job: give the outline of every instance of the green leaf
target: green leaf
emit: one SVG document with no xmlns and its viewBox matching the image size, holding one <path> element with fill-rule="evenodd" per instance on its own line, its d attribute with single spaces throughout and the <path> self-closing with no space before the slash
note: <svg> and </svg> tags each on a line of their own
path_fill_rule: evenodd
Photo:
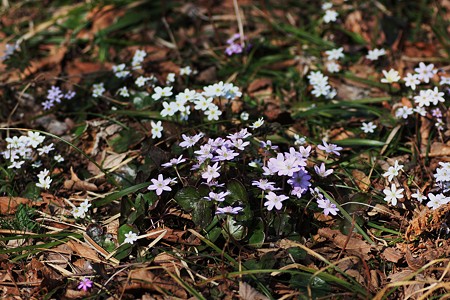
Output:
<svg viewBox="0 0 450 300">
<path fill-rule="evenodd" d="M 248 198 L 247 191 L 243 184 L 239 181 L 235 179 L 231 179 L 227 184 L 227 189 L 230 193 L 229 197 L 233 200 L 236 201 L 240 201 L 247 204 L 248 202 Z"/>
<path fill-rule="evenodd" d="M 214 205 L 212 201 L 210 201 L 203 199 L 201 199 L 194 203 L 193 202 L 194 208 L 192 212 L 192 221 L 198 226 L 202 229 L 206 228 L 211 222 L 213 218 L 213 209 Z"/>
<path fill-rule="evenodd" d="M 195 187 L 189 186 L 178 191 L 174 197 L 175 201 L 187 212 L 191 212 L 196 207 L 196 203 L 201 200 L 201 196 L 199 192 Z"/>
<path fill-rule="evenodd" d="M 337 140 L 332 142 L 334 143 L 341 146 L 371 146 L 380 147 L 385 145 L 385 143 L 381 141 L 376 140 L 360 139 L 345 139 L 341 140 Z"/>
<path fill-rule="evenodd" d="M 232 216 L 227 216 L 222 232 L 225 237 L 229 237 L 230 235 L 236 240 L 240 240 L 244 238 L 246 234 L 247 230 L 247 228 L 242 225 L 238 224 L 233 218 Z"/>
<path fill-rule="evenodd" d="M 257 223 L 253 229 L 253 231 L 249 239 L 249 245 L 253 247 L 258 248 L 262 247 L 263 244 L 265 240 L 264 224 L 261 218 L 258 218 L 258 222 Z"/>
</svg>

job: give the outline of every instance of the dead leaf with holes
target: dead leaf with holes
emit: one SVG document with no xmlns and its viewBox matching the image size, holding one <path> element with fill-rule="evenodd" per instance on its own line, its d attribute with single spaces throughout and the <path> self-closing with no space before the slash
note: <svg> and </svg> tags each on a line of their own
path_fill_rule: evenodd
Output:
<svg viewBox="0 0 450 300">
<path fill-rule="evenodd" d="M 74 172 L 72 166 L 70 170 L 71 172 L 71 179 L 65 181 L 64 184 L 64 188 L 69 190 L 80 191 L 98 191 L 98 189 L 96 185 L 95 184 L 80 180 L 76 174 Z"/>
</svg>

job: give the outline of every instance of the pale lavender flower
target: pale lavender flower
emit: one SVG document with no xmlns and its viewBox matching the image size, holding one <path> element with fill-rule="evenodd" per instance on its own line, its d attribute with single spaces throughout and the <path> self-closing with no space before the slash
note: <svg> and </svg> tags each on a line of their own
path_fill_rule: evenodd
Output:
<svg viewBox="0 0 450 300">
<path fill-rule="evenodd" d="M 332 153 L 333 153 L 339 156 L 340 155 L 339 151 L 343 149 L 343 148 L 331 143 L 329 144 L 324 140 L 322 141 L 323 145 L 318 145 L 317 148 L 321 150 L 326 152 L 327 154 Z"/>
<path fill-rule="evenodd" d="M 322 199 L 317 199 L 318 207 L 323 209 L 324 210 L 323 212 L 327 217 L 330 213 L 333 215 L 337 215 L 337 213 L 339 210 L 336 205 L 329 200 L 329 199 L 324 198 Z"/>
<path fill-rule="evenodd" d="M 220 208 L 218 207 L 215 214 L 232 214 L 236 215 L 237 214 L 241 211 L 243 210 L 243 208 L 238 206 L 239 207 L 235 207 L 227 206 L 226 207 Z"/>
<path fill-rule="evenodd" d="M 333 173 L 334 170 L 332 169 L 326 170 L 325 165 L 323 162 L 322 163 L 319 168 L 316 164 L 314 167 L 316 174 L 317 174 L 321 177 L 326 177 Z"/>
<path fill-rule="evenodd" d="M 158 174 L 158 179 L 151 179 L 151 180 L 153 184 L 148 187 L 148 190 L 155 190 L 157 195 L 161 195 L 163 191 L 169 191 L 173 190 L 169 186 L 172 180 L 170 178 L 164 179 L 162 174 Z"/>
</svg>

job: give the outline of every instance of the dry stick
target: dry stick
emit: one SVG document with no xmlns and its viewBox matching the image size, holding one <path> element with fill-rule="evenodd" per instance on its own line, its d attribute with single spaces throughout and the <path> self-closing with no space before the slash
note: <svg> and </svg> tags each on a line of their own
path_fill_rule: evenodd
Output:
<svg viewBox="0 0 450 300">
<path fill-rule="evenodd" d="M 182 58 L 177 44 L 175 38 L 165 17 L 164 15 L 162 18 L 162 21 L 164 25 L 165 26 L 168 33 L 171 41 L 174 46 L 175 51 L 178 59 L 180 64 L 181 62 L 182 64 Z"/>
</svg>

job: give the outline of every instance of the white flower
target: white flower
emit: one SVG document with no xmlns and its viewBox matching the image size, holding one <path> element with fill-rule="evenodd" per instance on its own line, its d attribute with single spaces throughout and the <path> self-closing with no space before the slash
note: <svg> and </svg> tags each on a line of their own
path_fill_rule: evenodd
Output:
<svg viewBox="0 0 450 300">
<path fill-rule="evenodd" d="M 36 183 L 36 186 L 45 189 L 49 189 L 52 181 L 53 180 L 49 177 L 38 177 L 39 181 L 40 182 Z"/>
<path fill-rule="evenodd" d="M 98 83 L 100 84 L 94 84 L 93 87 L 93 91 L 92 96 L 96 98 L 102 95 L 106 90 L 103 83 Z"/>
<path fill-rule="evenodd" d="M 162 98 L 163 97 L 168 97 L 172 95 L 172 88 L 174 87 L 166 87 L 162 88 L 158 86 L 154 88 L 154 95 L 153 93 L 152 97 L 154 100 L 158 100 Z"/>
<path fill-rule="evenodd" d="M 216 121 L 219 120 L 219 117 L 222 113 L 223 112 L 219 110 L 218 106 L 214 105 L 210 105 L 209 109 L 205 111 L 205 116 L 206 114 L 207 118 L 209 121 L 216 120 Z"/>
<path fill-rule="evenodd" d="M 417 74 L 415 74 L 407 73 L 407 76 L 402 79 L 405 81 L 405 86 L 409 87 L 413 90 L 417 89 L 416 88 L 416 85 L 420 84 L 420 80 L 418 78 Z"/>
<path fill-rule="evenodd" d="M 438 71 L 434 69 L 434 65 L 432 64 L 426 65 L 422 62 L 420 62 L 419 65 L 419 67 L 414 69 L 414 70 L 417 74 L 417 78 L 425 83 L 429 83 L 429 80 L 432 79 L 437 72 Z"/>
<path fill-rule="evenodd" d="M 450 77 L 441 77 L 440 80 L 439 85 L 450 85 Z"/>
<path fill-rule="evenodd" d="M 121 96 L 124 97 L 129 97 L 130 95 L 126 86 L 125 86 L 121 88 L 116 92 Z"/>
<path fill-rule="evenodd" d="M 336 11 L 332 10 L 326 10 L 325 14 L 323 18 L 323 19 L 325 23 L 335 22 L 337 19 L 338 13 Z"/>
<path fill-rule="evenodd" d="M 427 92 L 427 90 L 420 90 L 419 95 L 413 97 L 416 104 L 420 107 L 426 106 L 430 106 L 431 102 L 433 99 L 431 93 Z"/>
<path fill-rule="evenodd" d="M 253 129 L 256 129 L 260 127 L 264 124 L 264 120 L 262 116 L 261 118 L 260 118 L 251 125 L 249 127 Z"/>
<path fill-rule="evenodd" d="M 162 123 L 163 122 L 159 121 L 155 123 L 156 122 L 151 121 L 151 127 L 152 127 L 151 131 L 152 135 L 152 139 L 159 138 L 163 137 L 162 136 L 163 126 L 162 128 Z"/>
<path fill-rule="evenodd" d="M 224 96 L 224 84 L 221 80 L 220 82 L 212 85 L 206 86 L 202 89 L 204 90 L 202 94 L 206 97 L 208 98 L 210 97 L 214 98 L 216 97 L 220 97 Z"/>
<path fill-rule="evenodd" d="M 441 193 L 436 195 L 430 193 L 429 192 L 428 197 L 430 201 L 427 204 L 427 206 L 434 210 L 441 206 L 441 205 L 449 203 L 450 199 Z"/>
<path fill-rule="evenodd" d="M 381 56 L 386 54 L 386 53 L 385 49 L 372 49 L 374 50 L 369 50 L 367 56 L 366 54 L 366 58 L 373 61 L 378 59 Z"/>
<path fill-rule="evenodd" d="M 47 145 L 37 149 L 39 154 L 40 155 L 47 154 L 51 151 L 54 150 L 53 143 L 49 144 L 51 145 Z"/>
<path fill-rule="evenodd" d="M 88 212 L 89 208 L 90 206 L 91 208 L 91 203 L 88 203 L 90 202 L 86 199 L 85 198 L 84 202 L 81 203 L 79 207 L 81 207 L 79 208 L 85 212 L 85 213 Z"/>
<path fill-rule="evenodd" d="M 191 74 L 192 72 L 192 70 L 190 66 L 188 66 L 180 68 L 179 74 L 181 75 L 179 76 L 187 75 L 187 76 Z"/>
<path fill-rule="evenodd" d="M 137 234 L 131 231 L 129 231 L 129 232 L 125 234 L 124 244 L 125 243 L 134 244 L 134 242 L 138 240 L 138 238 Z"/>
<path fill-rule="evenodd" d="M 14 168 L 19 169 L 23 166 L 21 165 L 26 161 L 13 161 L 11 165 L 8 166 L 8 169 L 12 169 Z"/>
<path fill-rule="evenodd" d="M 417 201 L 422 202 L 422 201 L 427 199 L 427 196 L 423 195 L 421 191 L 418 189 L 417 188 L 416 193 L 412 194 L 411 197 L 416 199 Z"/>
<path fill-rule="evenodd" d="M 45 140 L 45 136 L 41 136 L 39 132 L 28 131 L 28 140 L 32 148 L 36 148 L 38 146 Z"/>
<path fill-rule="evenodd" d="M 76 218 L 85 218 L 85 211 L 79 207 L 74 207 L 72 210 L 72 215 Z"/>
<path fill-rule="evenodd" d="M 177 106 L 176 102 L 172 102 L 168 103 L 169 102 L 163 102 L 162 104 L 164 108 L 163 109 L 160 113 L 162 117 L 171 116 L 173 116 L 178 110 L 178 104 Z"/>
<path fill-rule="evenodd" d="M 390 189 L 388 188 L 384 189 L 383 192 L 386 196 L 384 198 L 385 201 L 392 204 L 394 206 L 398 205 L 397 204 L 397 200 L 402 198 L 404 197 L 403 194 L 404 189 L 397 189 L 396 185 L 392 183 Z"/>
<path fill-rule="evenodd" d="M 327 84 L 325 85 L 315 85 L 313 86 L 313 90 L 310 92 L 316 97 L 320 97 L 321 95 L 326 96 L 328 95 L 331 89 L 331 86 Z"/>
<path fill-rule="evenodd" d="M 398 119 L 399 118 L 407 119 L 409 115 L 413 114 L 414 111 L 413 110 L 411 107 L 404 106 L 399 108 L 398 108 L 395 113 L 395 115 Z"/>
<path fill-rule="evenodd" d="M 139 87 L 143 87 L 149 79 L 149 78 L 142 76 L 140 76 L 136 79 L 135 84 Z"/>
<path fill-rule="evenodd" d="M 55 155 L 54 158 L 56 162 L 63 162 L 64 160 L 64 158 L 59 154 L 57 155 Z"/>
<path fill-rule="evenodd" d="M 344 57 L 343 51 L 343 47 L 341 47 L 339 48 L 326 51 L 325 52 L 328 57 L 326 58 L 330 61 L 335 60 L 339 60 L 339 59 Z"/>
<path fill-rule="evenodd" d="M 268 201 L 267 200 L 264 204 L 264 206 L 267 206 L 267 210 L 271 211 L 274 207 L 278 210 L 280 210 L 282 207 L 282 201 L 283 201 L 290 198 L 284 195 L 276 195 L 274 192 L 270 191 L 265 197 Z"/>
<path fill-rule="evenodd" d="M 382 78 L 381 81 L 383 83 L 391 83 L 398 82 L 400 79 L 399 73 L 395 70 L 393 69 L 388 70 L 390 71 L 382 70 L 382 71 L 385 77 L 386 78 Z"/>
<path fill-rule="evenodd" d="M 333 4 L 329 2 L 324 2 L 326 3 L 323 3 L 321 7 L 323 11 L 324 10 L 325 11 L 331 9 L 333 5 Z"/>
<path fill-rule="evenodd" d="M 175 80 L 175 73 L 168 73 L 166 80 L 167 83 L 173 83 Z"/>
<path fill-rule="evenodd" d="M 368 123 L 363 122 L 361 128 L 361 130 L 365 133 L 373 133 L 377 126 L 372 122 L 368 122 Z"/>
<path fill-rule="evenodd" d="M 124 64 L 119 64 L 121 65 L 116 65 L 112 67 L 114 73 L 117 78 L 123 78 L 129 75 L 130 72 L 125 70 L 126 65 Z"/>
<path fill-rule="evenodd" d="M 340 71 L 340 65 L 333 61 L 329 62 L 326 65 L 328 72 L 332 73 L 336 73 Z"/>
</svg>

